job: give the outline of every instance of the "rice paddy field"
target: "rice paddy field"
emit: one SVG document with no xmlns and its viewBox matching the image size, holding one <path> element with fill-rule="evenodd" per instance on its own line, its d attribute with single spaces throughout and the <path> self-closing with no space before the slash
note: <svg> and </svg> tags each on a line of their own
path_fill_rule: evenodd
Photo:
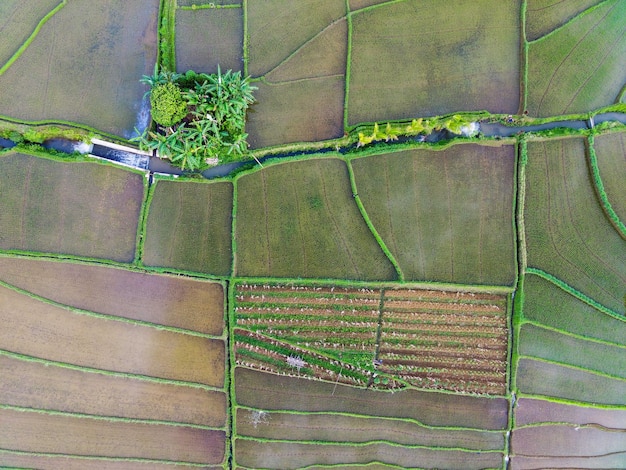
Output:
<svg viewBox="0 0 626 470">
<path fill-rule="evenodd" d="M 591 114 L 624 100 L 625 4 L 624 0 L 487 0 L 442 2 L 434 0 L 147 0 L 5 0 L 0 2 L 0 377 L 0 468 L 81 469 L 246 469 L 433 468 L 452 469 L 623 468 L 626 464 L 626 159 L 623 125 Z M 93 162 L 90 156 L 65 155 L 33 145 L 52 126 L 28 127 L 30 121 L 54 120 L 121 143 L 149 123 L 149 111 L 141 76 L 154 74 L 156 60 L 161 71 L 241 71 L 256 88 L 245 128 L 254 160 L 210 181 L 188 174 L 173 176 Z M 438 130 L 427 137 L 386 135 L 370 145 L 356 137 L 374 126 L 402 129 L 422 116 L 440 124 L 454 114 L 480 112 L 479 134 L 443 143 L 453 131 Z M 537 116 L 551 122 L 579 118 L 586 128 L 566 131 L 551 123 L 544 132 L 509 131 L 501 124 L 524 126 Z"/>
<path fill-rule="evenodd" d="M 129 2 L 122 0 L 89 0 L 54 2 L 43 1 L 19 2 L 19 8 L 11 1 L 1 9 L 7 12 L 8 23 L 13 30 L 12 14 L 20 16 L 30 26 L 12 37 L 10 54 L 15 54 L 23 43 L 23 31 L 30 35 L 39 21 L 54 7 L 59 6 L 13 63 L 0 74 L 0 88 L 12 92 L 0 94 L 0 114 L 31 121 L 46 120 L 60 120 L 85 124 L 96 129 L 129 138 L 134 132 L 134 126 L 141 127 L 142 96 L 147 89 L 137 81 L 142 75 L 152 73 L 157 51 L 157 18 L 159 1 Z M 3 59 L 1 67 L 8 62 Z"/>
<path fill-rule="evenodd" d="M 0 315 L 4 326 L 0 335 L 0 367 L 3 379 L 0 385 L 0 461 L 3 465 L 48 468 L 140 468 L 147 465 L 190 464 L 221 465 L 225 459 L 227 444 L 227 396 L 225 392 L 225 351 L 223 313 L 224 298 L 221 285 L 212 282 L 64 262 L 10 257 L 1 257 Z"/>
<path fill-rule="evenodd" d="M 143 249 L 143 262 L 147 265 L 226 276 L 230 274 L 232 263 L 231 230 L 233 195 L 233 185 L 227 182 L 211 183 L 212 184 L 190 182 L 182 183 L 163 180 L 153 186 L 148 212 Z"/>
<path fill-rule="evenodd" d="M 528 44 L 528 80 L 526 84 L 527 94 L 526 110 L 533 116 L 546 116 L 581 113 L 617 102 L 626 79 L 622 58 L 626 52 L 626 37 L 623 26 L 623 20 L 626 14 L 626 4 L 620 0 L 610 0 L 601 2 L 564 2 L 570 4 L 565 10 L 557 9 L 566 22 Z M 592 3 L 597 3 L 566 21 L 567 10 L 574 12 Z M 553 15 L 541 13 L 537 14 L 545 21 Z"/>
<path fill-rule="evenodd" d="M 93 258 L 100 258 L 129 263 L 134 259 L 138 221 L 142 204 L 144 185 L 142 175 L 112 167 L 93 163 L 68 163 L 49 160 L 22 153 L 0 154 L 0 190 L 2 194 L 2 210 L 0 214 L 0 248 L 4 250 L 18 250 L 67 254 Z"/>
</svg>

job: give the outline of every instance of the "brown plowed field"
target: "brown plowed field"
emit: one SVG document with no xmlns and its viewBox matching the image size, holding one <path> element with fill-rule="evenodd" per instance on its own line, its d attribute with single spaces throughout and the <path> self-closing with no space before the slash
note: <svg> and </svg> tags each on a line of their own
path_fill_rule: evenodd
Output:
<svg viewBox="0 0 626 470">
<path fill-rule="evenodd" d="M 245 292 L 272 294 L 273 292 L 280 293 L 288 293 L 295 294 L 299 293 L 310 294 L 323 294 L 370 297 L 375 297 L 380 295 L 380 290 L 363 288 L 359 289 L 353 289 L 342 287 L 324 287 L 302 286 L 267 285 L 259 285 L 239 284 L 236 286 L 238 294 Z"/>
<path fill-rule="evenodd" d="M 413 311 L 409 312 L 388 312 L 384 321 L 398 323 L 414 322 L 449 324 L 478 324 L 488 326 L 495 326 L 506 327 L 506 318 L 502 316 L 488 315 L 477 315 L 455 312 L 441 312 L 434 313 L 431 311 L 419 312 L 421 311 Z"/>
<path fill-rule="evenodd" d="M 326 308 L 308 307 L 299 308 L 281 307 L 267 307 L 245 306 L 238 306 L 235 310 L 236 314 L 266 316 L 272 317 L 277 316 L 303 316 L 308 315 L 322 318 L 327 317 L 337 318 L 339 316 L 343 317 L 347 316 L 368 317 L 378 317 L 379 313 L 378 310 L 363 310 L 349 309 L 339 310 Z"/>
<path fill-rule="evenodd" d="M 461 358 L 465 359 L 472 358 L 487 359 L 505 361 L 507 356 L 506 351 L 494 349 L 484 349 L 478 348 L 470 349 L 448 348 L 436 346 L 428 347 L 429 346 L 411 347 L 405 348 L 379 347 L 379 355 L 384 355 L 390 357 L 397 355 L 435 354 L 439 357 Z"/>
<path fill-rule="evenodd" d="M 16 359 L 11 357 L 0 355 L 0 369 L 2 377 L 0 381 L 0 399 L 3 404 L 39 409 L 138 419 L 146 419 L 220 427 L 224 426 L 226 421 L 226 397 L 224 392 L 209 391 L 198 388 L 166 384 L 130 378 L 108 376 L 103 374 L 91 373 Z"/>
<path fill-rule="evenodd" d="M 384 304 L 386 313 L 396 311 L 402 312 L 421 311 L 428 311 L 432 310 L 441 311 L 464 312 L 468 311 L 480 314 L 497 312 L 503 314 L 504 309 L 500 305 L 490 304 L 456 303 L 407 300 L 385 300 Z"/>
<path fill-rule="evenodd" d="M 269 303 L 279 305 L 285 304 L 308 305 L 339 305 L 348 307 L 373 306 L 378 306 L 380 300 L 377 298 L 357 298 L 357 299 L 337 297 L 313 297 L 305 296 L 277 297 L 261 294 L 256 295 L 237 295 L 237 301 L 241 303 Z"/>
<path fill-rule="evenodd" d="M 107 267 L 75 264 L 33 259 L 0 257 L 0 280 L 55 302 L 90 311 L 187 329 L 213 335 L 221 335 L 224 327 L 224 299 L 222 286 L 218 283 L 200 281 L 178 276 L 148 274 Z"/>
<path fill-rule="evenodd" d="M 461 292 L 413 289 L 386 289 L 384 293 L 385 299 L 435 299 L 443 301 L 449 300 L 447 301 L 459 302 L 464 300 L 473 302 L 474 301 L 486 300 L 502 301 L 502 295 L 481 293 Z"/>
<path fill-rule="evenodd" d="M 225 432 L 175 426 L 122 422 L 107 422 L 90 418 L 81 418 L 66 416 L 58 416 L 34 412 L 23 412 L 8 410 L 0 410 L 0 448 L 30 452 L 69 454 L 89 456 L 141 458 L 212 464 L 217 464 L 223 462 L 225 447 Z"/>
<path fill-rule="evenodd" d="M 71 312 L 65 309 L 47 304 L 0 286 L 0 322 L 3 326 L 0 330 L 0 348 L 7 350 L 40 358 L 94 368 L 199 383 L 219 387 L 224 384 L 225 364 L 225 346 L 223 341 L 198 337 L 110 320 L 105 320 Z"/>
<path fill-rule="evenodd" d="M 490 338 L 453 335 L 445 333 L 441 334 L 431 333 L 400 333 L 394 334 L 394 331 L 388 332 L 383 331 L 383 335 L 380 342 L 381 348 L 398 347 L 405 348 L 413 344 L 419 347 L 421 345 L 450 347 L 488 349 L 503 351 L 502 345 L 503 341 L 506 342 L 506 338 L 502 337 L 496 337 Z"/>
</svg>

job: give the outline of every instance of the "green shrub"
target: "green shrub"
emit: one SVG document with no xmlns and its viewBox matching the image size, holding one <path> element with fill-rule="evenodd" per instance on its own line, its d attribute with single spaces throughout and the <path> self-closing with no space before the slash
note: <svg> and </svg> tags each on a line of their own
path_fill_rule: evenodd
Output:
<svg viewBox="0 0 626 470">
<path fill-rule="evenodd" d="M 151 115 L 155 122 L 165 127 L 170 127 L 180 122 L 187 115 L 187 105 L 182 95 L 180 88 L 174 83 L 170 82 L 156 85 L 151 91 L 150 95 L 151 109 Z"/>
</svg>

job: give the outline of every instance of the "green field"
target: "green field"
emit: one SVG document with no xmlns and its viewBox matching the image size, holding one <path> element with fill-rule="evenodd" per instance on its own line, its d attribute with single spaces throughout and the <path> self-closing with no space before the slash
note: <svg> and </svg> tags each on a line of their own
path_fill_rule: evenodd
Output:
<svg viewBox="0 0 626 470">
<path fill-rule="evenodd" d="M 179 72 L 183 73 L 189 70 L 206 73 L 216 73 L 218 64 L 223 72 L 229 69 L 236 70 L 243 70 L 243 21 L 241 8 L 224 8 L 220 9 L 176 10 L 176 67 Z"/>
<path fill-rule="evenodd" d="M 406 279 L 417 280 L 477 284 L 512 285 L 515 279 L 515 249 L 513 229 L 513 181 L 515 158 L 515 146 L 485 147 L 474 145 L 456 145 L 441 151 L 414 150 L 352 160 L 358 193 L 371 220 L 387 246 L 398 262 Z"/>
<path fill-rule="evenodd" d="M 602 0 L 570 0 L 566 2 L 562 2 L 551 0 L 528 0 L 526 10 L 526 39 L 530 41 L 535 40 L 549 33 L 562 26 L 567 22 L 587 9 L 602 2 Z"/>
<path fill-rule="evenodd" d="M 237 179 L 236 272 L 238 276 L 343 278 L 362 280 L 378 279 L 383 280 L 394 279 L 396 274 L 391 263 L 385 256 L 360 214 L 352 195 L 346 164 L 338 159 L 312 159 L 305 161 L 271 166 Z"/>
<path fill-rule="evenodd" d="M 76 122 L 125 137 L 130 137 L 137 122 L 145 87 L 137 81 L 144 74 L 152 74 L 156 53 L 156 30 L 158 1 L 130 2 L 123 0 L 104 0 L 87 3 L 70 1 L 43 26 L 38 36 L 13 65 L 0 76 L 0 89 L 10 89 L 11 93 L 0 93 L 0 114 L 26 120 L 59 120 Z"/>
<path fill-rule="evenodd" d="M 552 283 L 536 275 L 526 274 L 524 284 L 523 318 L 530 321 L 577 335 L 593 338 L 613 343 L 622 344 L 626 343 L 626 321 L 608 315 L 569 294 Z"/>
<path fill-rule="evenodd" d="M 520 1 L 481 0 L 469 2 L 461 0 L 448 1 L 443 9 L 437 0 L 418 1 L 409 0 L 400 2 L 386 2 L 374 7 L 353 13 L 348 102 L 348 121 L 350 125 L 366 122 L 437 115 L 464 110 L 487 110 L 498 113 L 516 113 L 519 105 L 519 68 Z"/>
<path fill-rule="evenodd" d="M 609 222 L 601 208 L 592 186 L 585 156 L 585 145 L 582 138 L 567 139 L 528 143 L 528 163 L 526 167 L 526 198 L 524 212 L 528 258 L 528 266 L 540 269 L 554 276 L 603 305 L 617 312 L 624 312 L 624 286 L 626 282 L 626 240 L 622 239 Z"/>
<path fill-rule="evenodd" d="M 626 79 L 626 70 L 623 66 L 623 58 L 626 53 L 626 37 L 623 31 L 624 18 L 626 14 L 626 3 L 620 0 L 609 0 L 601 3 L 596 7 L 589 9 L 550 34 L 530 43 L 528 59 L 527 103 L 526 108 L 530 115 L 542 117 L 563 114 L 582 113 L 614 103 L 618 97 Z"/>
<path fill-rule="evenodd" d="M 202 272 L 224 276 L 230 274 L 232 261 L 231 236 L 232 205 L 233 189 L 232 184 L 227 182 L 217 183 L 176 182 L 163 180 L 157 182 L 151 201 L 147 218 L 143 260 L 146 265 L 173 268 L 181 270 Z"/>
<path fill-rule="evenodd" d="M 144 191 L 142 175 L 94 163 L 63 163 L 18 153 L 0 156 L 0 189 L 3 201 L 0 213 L 0 248 L 6 250 L 19 250 L 70 254 L 84 257 L 109 259 L 128 263 L 134 259 L 138 220 Z"/>
</svg>

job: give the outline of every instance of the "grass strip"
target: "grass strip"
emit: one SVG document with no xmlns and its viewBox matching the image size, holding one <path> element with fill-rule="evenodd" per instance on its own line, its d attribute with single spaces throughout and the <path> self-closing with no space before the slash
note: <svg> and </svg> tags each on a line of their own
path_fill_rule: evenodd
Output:
<svg viewBox="0 0 626 470">
<path fill-rule="evenodd" d="M 615 318 L 621 320 L 626 320 L 626 317 L 608 308 L 569 285 L 556 277 L 537 268 L 528 267 L 526 269 L 526 273 L 533 274 L 538 276 L 552 283 L 558 287 L 582 301 L 602 312 Z"/>
<path fill-rule="evenodd" d="M 51 365 L 72 370 L 89 373 L 95 373 L 114 377 L 135 379 L 158 383 L 204 389 L 205 390 L 223 392 L 224 389 L 193 382 L 187 382 L 178 380 L 166 379 L 137 374 L 118 372 L 101 369 L 97 369 L 83 366 L 78 366 L 73 364 L 44 359 L 0 349 L 0 355 L 12 358 L 45 365 L 46 366 Z"/>
<path fill-rule="evenodd" d="M 358 193 L 353 169 L 351 164 L 351 160 L 346 160 L 346 161 L 353 197 L 362 216 L 365 222 L 382 250 L 394 267 L 398 276 L 400 282 L 404 282 L 405 277 L 397 261 L 382 239 L 367 213 Z"/>
<path fill-rule="evenodd" d="M 148 176 L 144 180 L 144 195 L 142 204 L 140 209 L 135 246 L 135 256 L 133 264 L 139 266 L 143 266 L 143 258 L 144 246 L 146 235 L 146 230 L 148 211 L 150 203 L 154 193 L 154 189 L 150 183 Z"/>
<path fill-rule="evenodd" d="M 223 430 L 223 428 L 179 422 L 168 421 L 147 419 L 127 418 L 72 412 L 68 412 L 55 410 L 34 408 L 10 405 L 0 404 L 0 409 L 22 412 L 38 413 L 48 415 L 70 417 L 91 419 L 110 422 L 136 423 L 154 425 L 161 425 L 209 430 Z"/>
<path fill-rule="evenodd" d="M 90 456 L 71 454 L 36 452 L 31 452 L 0 448 L 0 455 L 10 453 L 15 455 L 44 457 L 57 458 L 67 458 L 91 461 L 112 462 L 122 462 L 148 464 L 163 464 L 183 466 L 199 468 L 207 468 L 207 464 L 203 463 L 196 463 L 180 461 L 160 460 L 156 459 L 138 458 L 114 457 Z"/>
<path fill-rule="evenodd" d="M 191 10 L 214 9 L 219 9 L 238 8 L 242 8 L 242 4 L 229 4 L 223 5 L 211 3 L 207 3 L 209 4 L 205 4 L 186 6 L 178 6 L 178 9 L 183 10 Z"/>
<path fill-rule="evenodd" d="M 526 359 L 544 363 L 551 364 L 570 369 L 578 370 L 584 372 L 595 375 L 619 381 L 626 382 L 626 378 L 609 374 L 591 369 L 586 368 L 566 363 L 561 362 L 528 355 L 520 354 L 519 357 L 521 359 Z"/>
<path fill-rule="evenodd" d="M 578 406 L 584 408 L 600 409 L 605 410 L 626 410 L 626 404 L 620 405 L 599 404 L 597 403 L 585 402 L 577 400 L 537 394 L 522 392 L 518 392 L 518 398 L 535 399 L 560 404 Z"/>
<path fill-rule="evenodd" d="M 143 320 L 138 320 L 107 314 L 100 313 L 73 307 L 48 299 L 0 280 L 0 286 L 4 287 L 26 296 L 40 302 L 80 315 L 84 315 L 99 319 L 110 320 L 130 324 L 134 326 L 144 326 L 159 330 L 172 332 L 192 336 L 217 340 L 224 340 L 223 336 L 217 336 L 177 327 L 163 325 Z"/>
<path fill-rule="evenodd" d="M 316 440 L 292 440 L 280 439 L 258 438 L 243 436 L 237 436 L 237 440 L 242 440 L 255 442 L 268 443 L 304 444 L 335 446 L 338 447 L 353 447 L 360 448 L 378 444 L 382 444 L 397 448 L 414 449 L 426 449 L 440 451 L 455 451 L 471 453 L 476 453 L 477 449 L 470 449 L 462 447 L 446 447 L 436 446 L 414 445 L 406 445 L 384 440 L 374 440 L 362 442 L 344 442 Z M 479 453 L 503 453 L 499 448 L 494 450 L 480 450 Z"/>
<path fill-rule="evenodd" d="M 227 463 L 227 468 L 235 468 L 234 463 L 234 450 L 233 445 L 236 432 L 235 408 L 236 406 L 236 385 L 234 380 L 235 376 L 236 361 L 234 347 L 235 343 L 234 336 L 234 327 L 236 323 L 234 312 L 236 289 L 235 283 L 228 282 L 225 290 L 226 294 L 225 299 L 225 303 L 226 319 L 224 328 L 226 333 L 226 360 L 225 387 L 227 398 L 226 419 L 227 433 L 226 454 L 225 459 Z M 232 232 L 233 246 L 235 238 L 235 231 Z M 235 197 L 236 195 L 236 183 L 233 182 Z M 232 206 L 236 208 L 236 198 Z M 233 261 L 234 259 L 234 250 L 233 252 Z"/>
<path fill-rule="evenodd" d="M 2 76 L 6 71 L 22 54 L 30 45 L 35 38 L 36 38 L 40 31 L 47 21 L 51 18 L 67 4 L 67 0 L 62 0 L 60 4 L 58 5 L 45 16 L 39 22 L 31 34 L 26 40 L 19 48 L 0 69 L 0 76 Z"/>
<path fill-rule="evenodd" d="M 603 209 L 610 222 L 620 234 L 622 238 L 626 239 L 626 227 L 614 210 L 607 196 L 601 177 L 594 145 L 594 135 L 588 135 L 586 143 L 588 160 L 593 179 L 594 187 L 599 198 Z"/>
</svg>

